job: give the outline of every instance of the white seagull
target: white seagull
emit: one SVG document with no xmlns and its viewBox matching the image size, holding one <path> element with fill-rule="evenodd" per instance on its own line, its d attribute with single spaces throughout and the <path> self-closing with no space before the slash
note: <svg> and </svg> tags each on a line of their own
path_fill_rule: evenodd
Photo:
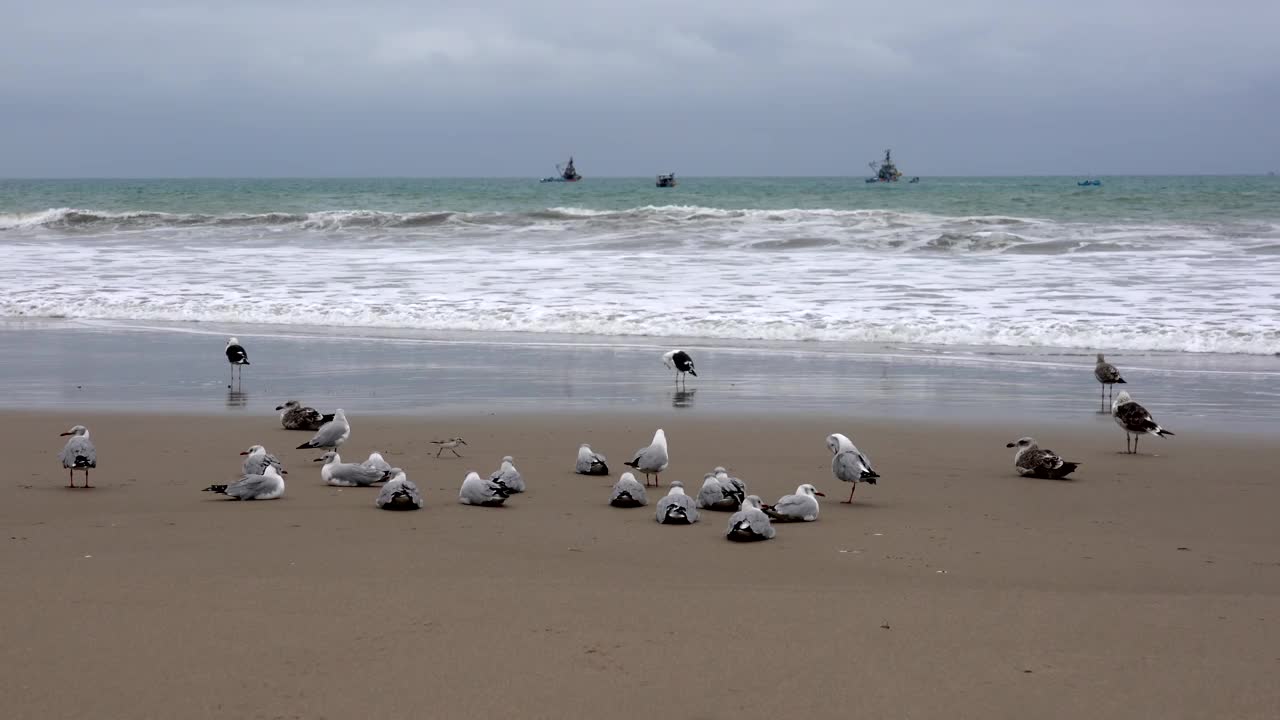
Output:
<svg viewBox="0 0 1280 720">
<path fill-rule="evenodd" d="M 811 484 L 803 484 L 798 486 L 794 494 L 782 496 L 774 505 L 763 505 L 762 509 L 771 519 L 782 522 L 810 522 L 818 520 L 819 504 L 815 496 L 826 496 Z"/>
<path fill-rule="evenodd" d="M 64 437 L 71 436 L 59 454 L 59 458 L 64 469 L 68 469 L 69 475 L 69 487 L 73 488 L 77 487 L 74 483 L 74 471 L 78 469 L 84 471 L 85 488 L 91 488 L 88 473 L 90 469 L 96 468 L 96 448 L 90 439 L 88 429 L 82 425 L 77 425 L 59 435 Z"/>
<path fill-rule="evenodd" d="M 645 475 L 647 487 L 650 475 L 654 476 L 654 486 L 660 485 L 660 473 L 667 469 L 669 462 L 667 443 L 664 431 L 658 428 L 650 445 L 637 451 L 631 461 L 624 463 L 628 467 L 638 470 Z"/>
<path fill-rule="evenodd" d="M 843 434 L 835 433 L 827 437 L 826 444 L 833 454 L 832 469 L 833 474 L 838 480 L 852 484 L 849 499 L 841 504 L 851 504 L 858 483 L 877 484 L 880 475 L 872 469 L 869 459 L 854 446 L 851 440 Z"/>
</svg>

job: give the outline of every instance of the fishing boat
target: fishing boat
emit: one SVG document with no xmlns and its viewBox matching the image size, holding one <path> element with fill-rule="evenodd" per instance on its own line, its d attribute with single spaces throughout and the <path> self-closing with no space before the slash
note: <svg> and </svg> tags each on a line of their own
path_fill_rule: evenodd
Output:
<svg viewBox="0 0 1280 720">
<path fill-rule="evenodd" d="M 1099 179 L 1087 179 L 1078 182 L 1077 185 L 1081 187 L 1098 186 L 1103 185 Z"/>
<path fill-rule="evenodd" d="M 578 182 L 583 178 L 576 170 L 572 155 L 565 166 L 556 165 L 557 175 L 544 178 L 540 181 L 544 183 L 553 182 Z"/>
<path fill-rule="evenodd" d="M 674 173 L 664 174 L 658 175 L 656 181 L 656 187 L 663 188 L 669 188 L 674 187 L 677 185 Z"/>
<path fill-rule="evenodd" d="M 896 167 L 892 161 L 891 156 L 891 150 L 887 149 L 882 162 L 873 161 L 869 163 L 873 176 L 866 179 L 865 183 L 875 183 L 898 182 L 903 175 Z"/>
<path fill-rule="evenodd" d="M 916 184 L 920 182 L 920 176 L 916 176 L 911 178 L 911 179 L 908 184 Z"/>
</svg>

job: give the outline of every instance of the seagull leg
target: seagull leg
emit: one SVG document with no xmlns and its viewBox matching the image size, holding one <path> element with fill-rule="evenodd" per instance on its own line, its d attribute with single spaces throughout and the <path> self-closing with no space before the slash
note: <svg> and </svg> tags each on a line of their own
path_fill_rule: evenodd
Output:
<svg viewBox="0 0 1280 720">
<path fill-rule="evenodd" d="M 84 473 L 85 485 L 83 487 L 88 488 L 92 487 L 89 480 L 89 470 L 85 468 Z"/>
<path fill-rule="evenodd" d="M 855 481 L 852 485 L 851 492 L 848 500 L 842 502 L 842 504 L 852 504 L 854 495 L 856 488 L 857 483 Z"/>
<path fill-rule="evenodd" d="M 69 468 L 69 483 L 68 488 L 75 488 L 74 479 L 74 470 Z"/>
<path fill-rule="evenodd" d="M 1134 435 L 1133 451 L 1133 455 L 1138 453 L 1138 442 L 1140 439 L 1140 435 Z"/>
</svg>

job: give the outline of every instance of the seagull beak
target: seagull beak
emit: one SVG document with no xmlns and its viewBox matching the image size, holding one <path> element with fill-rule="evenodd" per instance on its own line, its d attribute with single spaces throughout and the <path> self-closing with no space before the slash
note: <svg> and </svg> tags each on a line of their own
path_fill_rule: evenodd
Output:
<svg viewBox="0 0 1280 720">
<path fill-rule="evenodd" d="M 274 409 L 276 410 L 280 410 L 284 409 L 284 408 L 283 404 L 282 406 L 278 406 Z"/>
<path fill-rule="evenodd" d="M 1015 447 L 1016 443 L 1012 443 L 1012 442 L 1006 445 L 1007 448 L 1011 448 Z"/>
<path fill-rule="evenodd" d="M 247 450 L 239 453 L 241 456 L 249 455 L 250 454 Z"/>
<path fill-rule="evenodd" d="M 68 432 L 64 432 L 59 435 L 60 436 L 69 436 L 73 434 L 74 433 Z"/>
<path fill-rule="evenodd" d="M 825 493 L 824 493 L 820 491 L 815 491 L 815 495 L 823 497 L 826 497 Z"/>
<path fill-rule="evenodd" d="M 278 473 L 282 475 L 286 475 L 289 473 L 285 470 L 281 469 L 277 471 L 280 472 Z"/>
<path fill-rule="evenodd" d="M 317 458 L 312 462 L 321 462 L 325 461 L 325 458 L 321 457 L 323 458 Z"/>
</svg>

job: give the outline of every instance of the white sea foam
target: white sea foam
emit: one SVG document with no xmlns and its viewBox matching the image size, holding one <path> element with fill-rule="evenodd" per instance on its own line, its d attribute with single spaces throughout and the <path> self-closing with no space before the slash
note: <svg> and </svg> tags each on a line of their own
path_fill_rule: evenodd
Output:
<svg viewBox="0 0 1280 720">
<path fill-rule="evenodd" d="M 0 242 L 7 268 L 0 276 L 0 316 L 24 316 L 627 335 L 673 335 L 710 338 L 1036 346 L 1271 354 L 1280 349 L 1280 260 L 1271 249 L 1280 245 L 1276 227 L 1055 222 L 1019 217 L 956 217 L 878 210 L 726 210 L 693 206 L 650 206 L 616 212 L 567 207 L 512 213 L 394 213 L 366 211 L 208 215 L 56 209 L 23 215 L 0 215 Z"/>
</svg>

